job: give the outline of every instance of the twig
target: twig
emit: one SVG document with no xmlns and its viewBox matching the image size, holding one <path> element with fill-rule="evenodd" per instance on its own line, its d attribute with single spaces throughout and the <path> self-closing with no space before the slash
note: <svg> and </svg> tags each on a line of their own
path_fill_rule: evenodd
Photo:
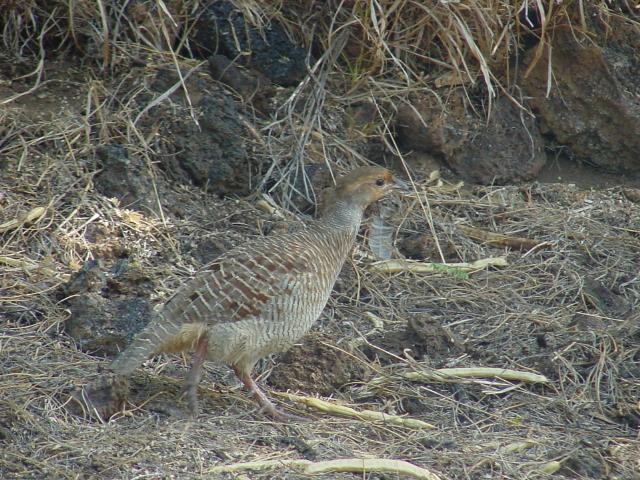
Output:
<svg viewBox="0 0 640 480">
<path fill-rule="evenodd" d="M 72 275 L 60 273 L 52 269 L 45 266 L 24 260 L 20 260 L 4 256 L 0 256 L 0 264 L 6 265 L 19 268 L 25 272 L 29 272 L 35 270 L 43 274 L 48 277 L 55 278 L 65 282 L 71 278 Z"/>
<path fill-rule="evenodd" d="M 298 468 L 303 468 L 309 466 L 312 462 L 308 460 L 297 460 L 269 460 L 250 462 L 245 462 L 228 465 L 217 466 L 207 470 L 205 474 L 233 473 L 247 470 L 256 471 L 270 470 L 282 467 Z"/>
<path fill-rule="evenodd" d="M 15 219 L 10 220 L 4 223 L 0 224 L 0 233 L 26 226 L 34 222 L 44 215 L 46 208 L 44 207 L 35 207 L 28 212 L 24 215 Z"/>
<path fill-rule="evenodd" d="M 394 474 L 400 476 L 405 475 L 420 479 L 429 480 L 439 480 L 440 477 L 430 471 L 405 461 L 388 459 L 363 459 L 353 458 L 318 462 L 309 464 L 303 473 L 311 474 L 335 472 L 342 472 L 367 473 L 374 472 Z"/>
<path fill-rule="evenodd" d="M 317 474 L 347 472 L 358 473 L 389 473 L 402 476 L 408 476 L 419 479 L 428 480 L 440 480 L 439 476 L 430 471 L 405 461 L 399 460 L 379 458 L 350 458 L 315 462 L 307 460 L 270 460 L 239 463 L 214 467 L 204 472 L 208 474 L 233 473 L 247 470 L 258 471 L 275 469 L 285 467 L 300 469 L 304 468 L 303 474 Z"/>
<path fill-rule="evenodd" d="M 371 271 L 382 273 L 397 273 L 401 272 L 426 273 L 437 271 L 449 271 L 473 272 L 482 270 L 488 267 L 503 267 L 508 265 L 507 259 L 500 257 L 491 257 L 493 258 L 480 259 L 470 263 L 465 262 L 444 264 L 435 262 L 416 262 L 408 260 L 387 260 L 374 263 L 370 266 Z"/>
<path fill-rule="evenodd" d="M 550 247 L 553 243 L 549 242 L 543 242 L 521 237 L 515 237 L 488 231 L 463 225 L 458 225 L 457 228 L 463 233 L 472 239 L 484 242 L 490 245 L 501 246 L 505 246 L 516 249 L 525 250 L 537 249 Z"/>
<path fill-rule="evenodd" d="M 280 207 L 278 207 L 271 197 L 267 194 L 263 194 L 261 198 L 255 202 L 255 207 L 259 210 L 269 214 L 281 219 L 285 217 Z"/>
<path fill-rule="evenodd" d="M 468 368 L 448 368 L 438 369 L 430 372 L 426 371 L 408 372 L 404 373 L 402 377 L 408 380 L 419 381 L 441 381 L 448 382 L 455 381 L 459 379 L 495 378 L 512 381 L 520 381 L 526 383 L 549 383 L 547 376 L 530 372 L 488 367 L 470 367 Z"/>
<path fill-rule="evenodd" d="M 369 410 L 358 411 L 349 407 L 332 403 L 313 397 L 308 397 L 280 392 L 274 392 L 274 394 L 305 405 L 328 414 L 354 418 L 360 420 L 376 422 L 382 422 L 406 427 L 416 429 L 434 429 L 438 427 L 420 420 Z"/>
</svg>

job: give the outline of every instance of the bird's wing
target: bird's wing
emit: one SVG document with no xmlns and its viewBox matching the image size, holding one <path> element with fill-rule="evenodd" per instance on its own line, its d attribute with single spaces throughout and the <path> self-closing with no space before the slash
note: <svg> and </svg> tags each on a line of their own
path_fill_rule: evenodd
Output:
<svg viewBox="0 0 640 480">
<path fill-rule="evenodd" d="M 164 306 L 165 313 L 176 319 L 180 317 L 183 323 L 205 322 L 209 323 L 230 322 L 263 316 L 269 308 L 274 308 L 277 299 L 290 295 L 303 284 L 312 284 L 314 276 L 318 275 L 318 270 L 314 264 L 314 250 L 307 241 L 299 235 L 291 235 L 287 242 L 278 241 L 269 237 L 233 249 L 209 264 L 175 293 Z"/>
</svg>

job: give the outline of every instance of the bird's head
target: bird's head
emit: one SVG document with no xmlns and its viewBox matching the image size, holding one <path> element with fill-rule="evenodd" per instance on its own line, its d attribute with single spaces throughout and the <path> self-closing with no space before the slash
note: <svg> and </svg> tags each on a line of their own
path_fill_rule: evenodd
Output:
<svg viewBox="0 0 640 480">
<path fill-rule="evenodd" d="M 338 201 L 358 207 L 364 210 L 369 205 L 384 197 L 393 191 L 406 189 L 406 184 L 392 175 L 390 171 L 385 168 L 377 166 L 367 166 L 358 168 L 339 178 L 330 195 L 333 201 Z"/>
</svg>

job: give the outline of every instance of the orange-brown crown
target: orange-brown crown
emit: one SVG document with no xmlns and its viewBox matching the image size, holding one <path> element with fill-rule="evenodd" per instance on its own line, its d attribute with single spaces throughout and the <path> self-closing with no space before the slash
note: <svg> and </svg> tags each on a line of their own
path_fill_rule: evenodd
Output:
<svg viewBox="0 0 640 480">
<path fill-rule="evenodd" d="M 358 168 L 339 178 L 326 199 L 329 202 L 334 201 L 339 201 L 363 208 L 380 199 L 397 187 L 398 183 L 390 171 L 383 167 L 375 166 L 367 166 Z"/>
</svg>

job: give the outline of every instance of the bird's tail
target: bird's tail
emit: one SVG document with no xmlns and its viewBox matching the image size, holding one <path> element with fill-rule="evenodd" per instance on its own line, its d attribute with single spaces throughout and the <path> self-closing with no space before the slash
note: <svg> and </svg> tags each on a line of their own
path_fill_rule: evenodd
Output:
<svg viewBox="0 0 640 480">
<path fill-rule="evenodd" d="M 143 363 L 147 358 L 160 349 L 162 345 L 166 343 L 180 332 L 182 326 L 182 322 L 176 320 L 176 316 L 168 315 L 166 309 L 155 314 L 145 328 L 140 332 L 136 336 L 130 345 L 113 361 L 108 368 L 116 374 L 127 375 L 131 373 Z"/>
<path fill-rule="evenodd" d="M 128 375 L 138 367 L 151 355 L 163 351 L 169 353 L 192 349 L 199 339 L 206 331 L 202 312 L 209 312 L 211 309 L 210 305 L 199 292 L 204 288 L 210 278 L 207 273 L 197 276 L 176 292 L 165 304 L 159 312 L 154 314 L 148 325 L 136 336 L 132 342 L 112 363 L 109 367 L 115 374 Z"/>
</svg>

